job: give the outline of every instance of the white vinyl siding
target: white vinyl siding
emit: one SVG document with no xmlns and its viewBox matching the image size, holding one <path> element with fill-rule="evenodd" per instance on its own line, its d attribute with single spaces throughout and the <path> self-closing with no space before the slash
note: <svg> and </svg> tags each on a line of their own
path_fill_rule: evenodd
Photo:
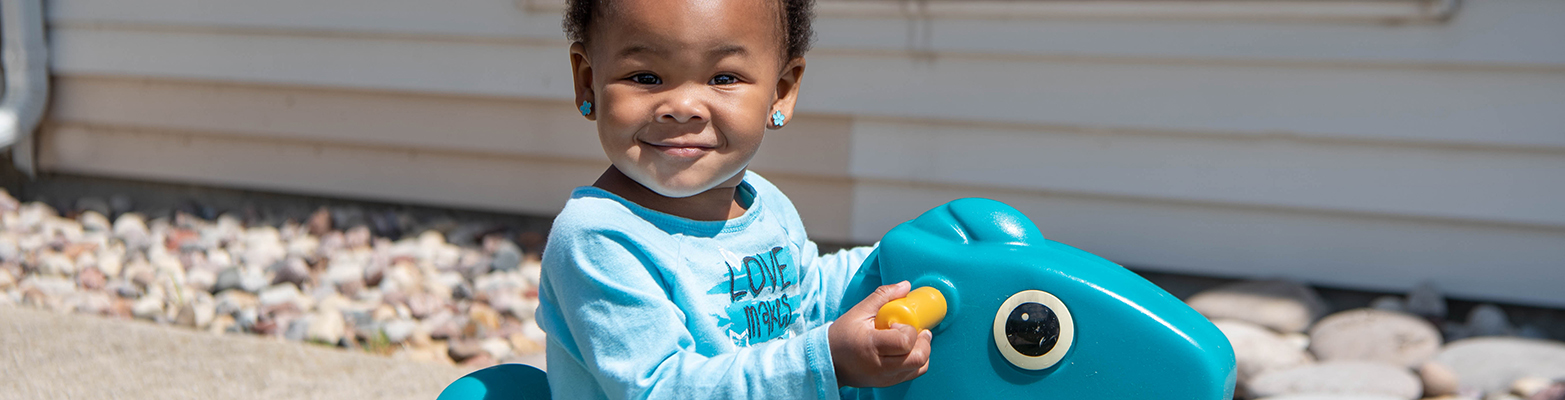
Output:
<svg viewBox="0 0 1565 400">
<path fill-rule="evenodd" d="M 1289 277 L 1345 287 L 1399 291 L 1427 278 L 1456 296 L 1561 306 L 1565 300 L 1550 283 L 1565 281 L 1565 155 L 1565 4 L 1556 0 L 1490 0 L 1463 3 L 1453 16 L 1396 18 L 1244 15 L 1049 14 L 1010 18 L 927 13 L 871 15 L 832 11 L 841 0 L 824 0 L 797 116 L 787 129 L 770 134 L 754 164 L 795 200 L 815 239 L 869 243 L 899 222 L 953 197 L 980 196 L 1005 200 L 1037 219 L 1046 236 L 1139 268 L 1242 277 Z M 571 187 L 589 182 L 606 166 L 591 125 L 575 114 L 559 7 L 530 0 L 390 1 L 344 0 L 59 0 L 50 3 L 50 36 L 56 91 L 39 141 L 43 171 L 170 181 L 541 214 L 557 211 Z M 1131 4 L 1143 11 L 1183 4 L 1231 4 L 1269 12 L 1359 4 L 1393 7 L 1436 4 L 1417 1 L 1059 1 L 1016 2 L 1051 6 Z"/>
</svg>

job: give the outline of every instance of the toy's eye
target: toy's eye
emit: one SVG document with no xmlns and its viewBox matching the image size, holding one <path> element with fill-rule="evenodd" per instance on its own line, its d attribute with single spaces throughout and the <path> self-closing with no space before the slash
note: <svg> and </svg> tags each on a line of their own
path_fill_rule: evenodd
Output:
<svg viewBox="0 0 1565 400">
<path fill-rule="evenodd" d="M 1069 352 L 1074 340 L 1074 323 L 1068 308 L 1056 297 L 1046 292 L 1035 290 L 1025 290 L 1012 295 L 999 307 L 994 321 L 993 332 L 997 349 L 1012 365 L 1029 370 L 1041 370 L 1054 366 Z"/>
</svg>

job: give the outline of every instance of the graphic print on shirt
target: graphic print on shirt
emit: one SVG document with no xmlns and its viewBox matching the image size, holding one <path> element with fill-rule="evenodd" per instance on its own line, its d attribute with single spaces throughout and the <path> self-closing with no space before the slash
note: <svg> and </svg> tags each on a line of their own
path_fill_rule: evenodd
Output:
<svg viewBox="0 0 1565 400">
<path fill-rule="evenodd" d="M 770 250 L 742 258 L 724 249 L 720 249 L 729 273 L 707 293 L 712 294 L 727 294 L 729 302 L 725 311 L 727 315 L 716 315 L 720 325 L 727 329 L 729 337 L 737 346 L 747 346 L 781 337 L 786 338 L 803 332 L 803 324 L 799 323 L 802 300 L 800 285 L 801 272 L 788 248 L 775 247 Z"/>
</svg>

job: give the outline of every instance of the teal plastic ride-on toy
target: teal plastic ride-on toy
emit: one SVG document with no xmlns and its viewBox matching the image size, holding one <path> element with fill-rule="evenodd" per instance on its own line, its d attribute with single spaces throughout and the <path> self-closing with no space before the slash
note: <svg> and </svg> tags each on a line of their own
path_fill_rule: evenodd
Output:
<svg viewBox="0 0 1565 400">
<path fill-rule="evenodd" d="M 949 202 L 891 230 L 852 281 L 840 309 L 849 309 L 883 284 L 910 281 L 915 289 L 906 299 L 888 304 L 877 317 L 929 328 L 934 333 L 928 371 L 921 377 L 892 387 L 844 391 L 849 398 L 872 399 L 1160 399 L 1231 400 L 1236 377 L 1234 353 L 1225 336 L 1203 316 L 1157 286 L 1118 265 L 1091 254 L 1044 238 L 1034 224 L 1017 210 L 994 200 L 969 198 Z M 549 397 L 545 372 L 529 366 L 510 363 L 470 373 L 447 387 L 439 400 L 516 398 L 541 399 Z"/>
</svg>

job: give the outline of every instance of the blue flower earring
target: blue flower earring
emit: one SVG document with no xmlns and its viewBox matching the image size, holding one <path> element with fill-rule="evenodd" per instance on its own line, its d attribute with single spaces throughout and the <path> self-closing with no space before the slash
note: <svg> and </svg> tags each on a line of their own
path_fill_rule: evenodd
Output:
<svg viewBox="0 0 1565 400">
<path fill-rule="evenodd" d="M 593 106 L 591 101 L 587 101 L 580 105 L 579 110 L 583 116 L 586 116 L 592 113 L 592 107 Z"/>
<path fill-rule="evenodd" d="M 773 125 L 780 128 L 785 124 L 786 118 L 784 114 L 780 111 L 774 111 L 771 116 L 771 121 Z"/>
</svg>

